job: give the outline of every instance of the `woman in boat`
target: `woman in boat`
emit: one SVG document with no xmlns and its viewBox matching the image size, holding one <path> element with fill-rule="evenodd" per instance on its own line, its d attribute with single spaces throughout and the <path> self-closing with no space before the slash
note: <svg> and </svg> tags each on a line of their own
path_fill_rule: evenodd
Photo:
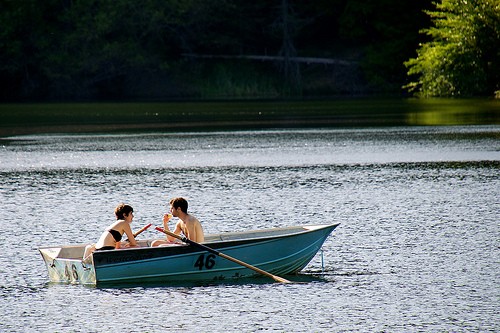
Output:
<svg viewBox="0 0 500 333">
<path fill-rule="evenodd" d="M 95 245 L 88 245 L 85 250 L 84 259 L 86 259 L 93 251 L 111 250 L 120 248 L 121 244 L 120 242 L 124 233 L 128 236 L 128 243 L 124 246 L 131 247 L 138 246 L 131 228 L 131 224 L 134 216 L 132 206 L 121 203 L 117 206 L 114 211 L 117 220 L 105 229 L 98 241 Z"/>
<path fill-rule="evenodd" d="M 173 233 L 178 235 L 182 233 L 189 239 L 199 243 L 204 241 L 204 232 L 200 222 L 197 218 L 187 212 L 188 208 L 188 204 L 187 200 L 181 197 L 170 199 L 170 213 L 164 215 L 163 221 L 164 229 L 169 231 L 168 223 L 171 217 L 178 217 L 179 219 L 175 226 Z M 175 238 L 171 236 L 167 236 L 166 240 L 156 240 L 151 243 L 152 247 L 171 244 L 176 242 Z"/>
</svg>

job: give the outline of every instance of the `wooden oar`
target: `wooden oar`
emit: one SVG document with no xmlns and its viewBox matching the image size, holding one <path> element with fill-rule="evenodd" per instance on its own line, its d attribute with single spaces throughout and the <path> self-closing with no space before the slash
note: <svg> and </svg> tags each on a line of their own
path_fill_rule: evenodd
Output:
<svg viewBox="0 0 500 333">
<path fill-rule="evenodd" d="M 253 270 L 261 274 L 271 278 L 278 282 L 285 283 L 293 283 L 293 282 L 265 271 L 242 261 L 220 252 L 213 249 L 205 245 L 196 242 L 189 239 L 184 236 L 178 235 L 172 232 L 159 227 L 156 227 L 155 229 L 168 235 L 176 238 L 180 240 L 185 243 L 192 245 L 209 252 L 226 259 L 234 262 L 245 267 Z"/>
<path fill-rule="evenodd" d="M 133 233 L 134 238 L 138 236 L 140 234 L 146 230 L 150 227 L 151 227 L 152 224 L 150 223 L 148 224 L 139 230 L 137 232 Z M 125 240 L 128 242 L 129 242 L 129 239 Z"/>
<path fill-rule="evenodd" d="M 150 227 L 151 227 L 151 225 L 153 224 L 149 223 L 138 231 L 133 234 L 135 238 L 136 237 L 140 234 L 146 230 Z"/>
</svg>

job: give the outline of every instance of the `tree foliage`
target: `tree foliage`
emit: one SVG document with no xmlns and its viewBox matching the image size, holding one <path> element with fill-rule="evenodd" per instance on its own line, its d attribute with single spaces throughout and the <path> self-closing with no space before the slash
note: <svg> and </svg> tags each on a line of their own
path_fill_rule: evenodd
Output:
<svg viewBox="0 0 500 333">
<path fill-rule="evenodd" d="M 424 97 L 439 96 L 460 96 L 491 95 L 500 88 L 500 2 L 496 0 L 444 0 L 436 6 L 436 11 L 427 11 L 428 15 L 433 18 L 434 26 L 423 30 L 432 40 L 422 44 L 417 52 L 418 57 L 408 60 L 405 64 L 409 69 L 408 74 L 418 76 L 418 81 L 409 83 L 406 87 Z"/>
<path fill-rule="evenodd" d="M 240 98 L 243 91 L 256 91 L 261 84 L 264 90 L 282 79 L 282 75 L 311 83 L 309 90 L 314 94 L 314 87 L 337 80 L 340 75 L 337 69 L 309 66 L 305 70 L 291 60 L 294 56 L 343 59 L 361 63 L 363 74 L 358 79 L 368 81 L 368 92 L 387 91 L 401 86 L 406 74 L 402 63 L 417 46 L 418 30 L 426 24 L 427 16 L 420 14 L 432 0 L 409 1 L 391 0 L 318 0 L 313 2 L 292 0 L 52 0 L 0 0 L 0 100 L 23 100 L 106 99 L 144 97 L 164 98 L 184 96 L 200 96 L 199 90 L 211 91 L 215 84 L 231 92 L 227 87 L 239 84 L 234 90 Z M 246 62 L 204 60 L 185 56 L 192 53 L 214 55 L 283 55 L 289 62 L 281 66 Z M 329 94 L 337 92 L 320 88 L 316 92 Z M 340 72 L 346 77 L 354 76 L 352 72 Z M 276 86 L 270 89 L 279 92 Z"/>
<path fill-rule="evenodd" d="M 405 75 L 403 62 L 411 56 L 417 46 L 418 40 L 417 34 L 411 33 L 421 29 L 429 24 L 428 19 L 423 11 L 429 7 L 430 1 L 403 1 L 381 0 L 376 1 L 356 0 L 351 0 L 347 4 L 341 17 L 341 35 L 346 39 L 365 46 L 362 51 L 365 55 L 362 60 L 362 65 L 371 85 L 376 86 L 383 91 L 388 89 L 397 90 L 395 84 L 405 79 Z"/>
</svg>

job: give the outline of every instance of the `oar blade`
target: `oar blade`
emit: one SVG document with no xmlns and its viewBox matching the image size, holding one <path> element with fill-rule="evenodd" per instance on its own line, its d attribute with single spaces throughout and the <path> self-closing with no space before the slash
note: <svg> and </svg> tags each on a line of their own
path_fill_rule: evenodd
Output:
<svg viewBox="0 0 500 333">
<path fill-rule="evenodd" d="M 273 279 L 277 282 L 288 284 L 295 283 L 284 278 L 274 275 L 273 274 Z"/>
</svg>

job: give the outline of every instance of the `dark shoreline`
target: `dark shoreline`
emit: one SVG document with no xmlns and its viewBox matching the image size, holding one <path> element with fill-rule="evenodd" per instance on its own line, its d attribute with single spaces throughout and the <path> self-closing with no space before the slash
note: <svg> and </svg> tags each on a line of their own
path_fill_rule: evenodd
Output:
<svg viewBox="0 0 500 333">
<path fill-rule="evenodd" d="M 116 124 L 105 124 L 79 125 L 71 124 L 61 125 L 27 126 L 0 127 L 0 140 L 5 137 L 36 134 L 61 133 L 101 133 L 124 132 L 150 132 L 154 131 L 163 132 L 192 131 L 241 130 L 251 130 L 275 128 L 296 128 L 319 127 L 353 127 L 376 126 L 396 126 L 397 122 L 393 121 L 391 125 L 387 119 L 375 120 L 370 121 L 353 118 L 339 120 L 338 118 L 324 119 L 277 120 L 217 121 L 164 123 Z"/>
<path fill-rule="evenodd" d="M 251 130 L 277 128 L 342 127 L 350 128 L 357 127 L 443 125 L 500 125 L 500 100 L 480 99 L 468 99 L 462 100 L 446 99 L 421 100 L 396 98 L 394 99 L 371 99 L 288 101 L 249 101 L 183 102 L 133 103 L 74 103 L 0 104 L 0 138 L 13 136 L 48 133 L 68 133 L 155 132 Z"/>
</svg>

